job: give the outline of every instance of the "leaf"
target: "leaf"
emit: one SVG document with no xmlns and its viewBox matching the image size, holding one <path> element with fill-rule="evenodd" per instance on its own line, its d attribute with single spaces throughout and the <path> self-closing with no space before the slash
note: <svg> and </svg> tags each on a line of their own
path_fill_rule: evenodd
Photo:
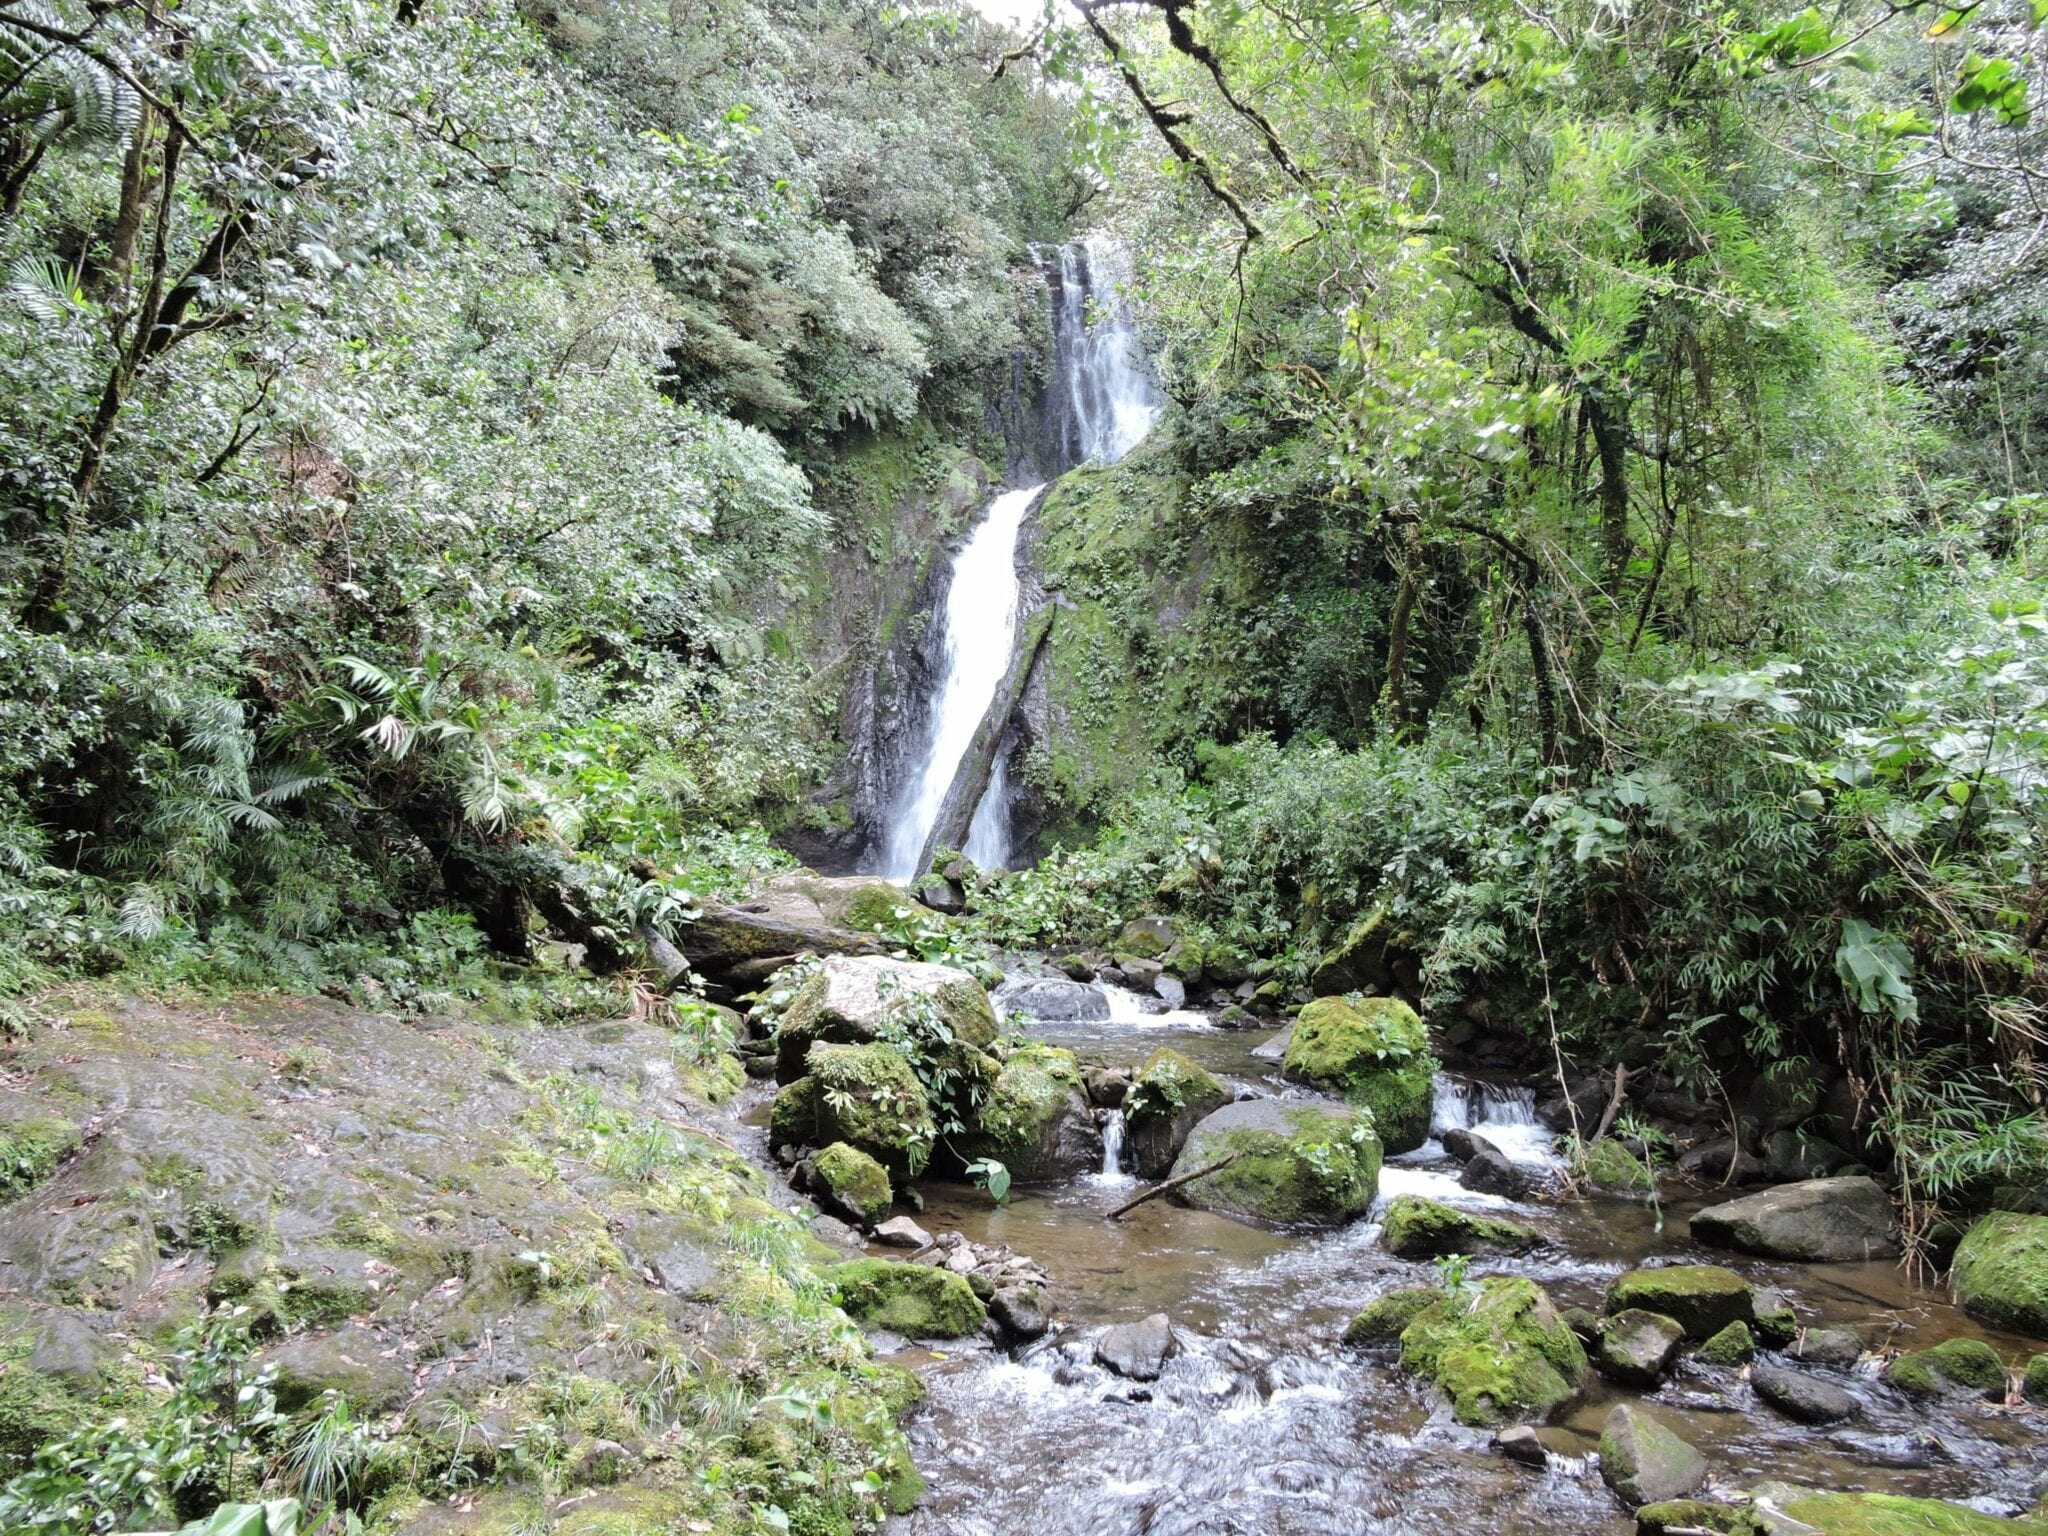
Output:
<svg viewBox="0 0 2048 1536">
<path fill-rule="evenodd" d="M 1903 943 L 1857 918 L 1844 919 L 1841 941 L 1836 953 L 1836 972 L 1860 1008 L 1866 1012 L 1887 1011 L 1901 1023 L 1917 1019 L 1917 998 L 1908 982 L 1912 972 L 1912 955 Z"/>
</svg>

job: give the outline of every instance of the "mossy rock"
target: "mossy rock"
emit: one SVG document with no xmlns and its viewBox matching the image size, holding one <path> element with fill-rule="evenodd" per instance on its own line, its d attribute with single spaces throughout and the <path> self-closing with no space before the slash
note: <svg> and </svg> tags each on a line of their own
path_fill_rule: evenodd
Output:
<svg viewBox="0 0 2048 1536">
<path fill-rule="evenodd" d="M 934 1266 L 878 1259 L 859 1259 L 827 1269 L 824 1277 L 836 1289 L 842 1309 L 861 1323 L 916 1339 L 966 1337 L 978 1333 L 986 1319 L 985 1307 L 964 1278 Z"/>
<path fill-rule="evenodd" d="M 1885 1380 L 1899 1389 L 1918 1396 L 1955 1395 L 2004 1396 L 2006 1385 L 2005 1362 L 1989 1344 L 1974 1338 L 1954 1338 L 1922 1350 L 1901 1354 L 1886 1367 Z"/>
<path fill-rule="evenodd" d="M 1343 1337 L 1343 1343 L 1356 1346 L 1396 1343 L 1411 1322 L 1424 1310 L 1444 1300 L 1444 1291 L 1435 1287 L 1415 1287 L 1396 1290 L 1376 1298 L 1353 1317 Z"/>
<path fill-rule="evenodd" d="M 1704 1341 L 1734 1322 L 1755 1322 L 1755 1291 L 1748 1281 L 1728 1269 L 1713 1265 L 1679 1265 L 1631 1270 L 1613 1280 L 1605 1297 L 1610 1313 L 1636 1308 L 1676 1319 L 1688 1338 Z"/>
<path fill-rule="evenodd" d="M 13 1361 L 0 1368 L 0 1479 L 26 1467 L 39 1447 L 82 1428 L 96 1417 L 92 1402 L 45 1373 L 35 1370 L 22 1361 Z"/>
<path fill-rule="evenodd" d="M 924 1169 L 937 1133 L 922 1084 L 904 1056 L 891 1045 L 813 1045 L 807 1060 L 810 1074 L 780 1091 L 771 1112 L 771 1140 L 777 1145 L 828 1145 L 842 1141 L 876 1159 L 894 1180 L 911 1179 Z"/>
<path fill-rule="evenodd" d="M 1114 951 L 1146 959 L 1160 959 L 1174 945 L 1176 937 L 1172 923 L 1164 917 L 1148 916 L 1134 919 L 1122 928 L 1112 946 Z"/>
<path fill-rule="evenodd" d="M 1419 1148 L 1428 1138 L 1435 1067 L 1423 1021 L 1405 1003 L 1389 998 L 1320 997 L 1302 1008 L 1283 1059 L 1283 1072 L 1289 1079 L 1338 1092 L 1370 1109 L 1385 1152 L 1392 1155 Z"/>
<path fill-rule="evenodd" d="M 1784 1514 L 1827 1536 L 2018 1536 L 2030 1532 L 2048 1532 L 2048 1521 L 2038 1516 L 2016 1520 L 1997 1518 L 1948 1501 L 1869 1493 L 1831 1493 L 1799 1491 L 1799 1496 L 1781 1496 L 1774 1501 Z"/>
<path fill-rule="evenodd" d="M 1606 1420 L 1599 1442 L 1601 1476 L 1618 1496 L 1631 1507 L 1684 1497 L 1698 1490 L 1705 1482 L 1709 1466 L 1700 1452 L 1657 1418 L 1634 1403 L 1617 1404 Z"/>
<path fill-rule="evenodd" d="M 1579 1149 L 1572 1159 L 1573 1173 L 1597 1190 L 1612 1193 L 1649 1193 L 1655 1190 L 1655 1175 L 1651 1166 L 1612 1138 L 1603 1138 Z"/>
<path fill-rule="evenodd" d="M 952 1042 L 935 1053 L 935 1063 L 968 1071 L 998 1037 L 998 1021 L 985 989 L 969 974 L 951 967 L 875 956 L 829 956 L 797 986 L 784 1012 L 778 1033 L 776 1078 L 783 1084 L 804 1076 L 809 1052 L 814 1043 L 867 1044 L 896 1040 L 909 1029 L 917 1013 L 929 1007 Z"/>
<path fill-rule="evenodd" d="M 1386 993 L 1399 984 L 1396 963 L 1415 958 L 1414 935 L 1398 930 L 1389 907 L 1382 902 L 1359 917 L 1325 956 L 1311 976 L 1311 987 L 1316 996 L 1337 995 L 1365 989 Z"/>
<path fill-rule="evenodd" d="M 0 1124 L 0 1201 L 13 1199 L 50 1176 L 64 1160 L 82 1145 L 79 1130 L 68 1121 L 35 1112 Z"/>
<path fill-rule="evenodd" d="M 911 907 L 911 901 L 902 890 L 887 882 L 875 881 L 856 891 L 845 903 L 841 920 L 846 927 L 857 931 L 874 932 L 883 930 L 896 921 L 897 910 Z"/>
<path fill-rule="evenodd" d="M 1727 1367 L 1735 1367 L 1749 1363 L 1755 1358 L 1756 1346 L 1750 1327 L 1738 1319 L 1730 1323 L 1702 1343 L 1696 1352 L 1697 1358 L 1708 1364 Z"/>
<path fill-rule="evenodd" d="M 2042 1405 L 2048 1405 L 2048 1353 L 2032 1355 L 2025 1368 L 2022 1379 L 2022 1394 L 2028 1401 Z"/>
<path fill-rule="evenodd" d="M 812 1161 L 812 1173 L 818 1187 L 829 1200 L 864 1225 L 873 1226 L 886 1218 L 895 1198 L 888 1173 L 876 1159 L 841 1140 L 828 1146 Z"/>
<path fill-rule="evenodd" d="M 1081 1072 L 1072 1050 L 1033 1043 L 1010 1049 L 969 1129 L 950 1140 L 965 1161 L 990 1157 L 1003 1163 L 1015 1181 L 1028 1182 L 1065 1178 L 1101 1167 L 1101 1140 L 1083 1088 Z"/>
<path fill-rule="evenodd" d="M 1759 1288 L 1754 1297 L 1754 1327 L 1758 1339 L 1769 1347 L 1781 1349 L 1793 1343 L 1801 1332 L 1797 1314 L 1785 1292 L 1771 1288 Z"/>
<path fill-rule="evenodd" d="M 1576 1396 L 1589 1370 L 1585 1349 L 1546 1294 L 1533 1281 L 1518 1276 L 1490 1278 L 1423 1309 L 1401 1333 L 1401 1364 L 1433 1382 L 1449 1398 L 1455 1418 L 1466 1425 L 1485 1426 L 1544 1418 Z"/>
<path fill-rule="evenodd" d="M 1386 1250 L 1402 1258 L 1423 1259 L 1452 1254 L 1525 1253 L 1542 1241 L 1538 1231 L 1520 1223 L 1472 1213 L 1414 1195 L 1400 1195 L 1390 1203 L 1383 1226 L 1382 1243 Z"/>
<path fill-rule="evenodd" d="M 1235 1217 L 1278 1226 L 1335 1226 L 1366 1214 L 1375 1198 L 1382 1153 L 1368 1114 L 1334 1102 L 1269 1098 L 1230 1103 L 1203 1119 L 1190 1134 L 1172 1170 L 1173 1178 L 1185 1177 L 1229 1157 L 1228 1166 L 1176 1188 L 1172 1197 L 1181 1203 Z"/>
<path fill-rule="evenodd" d="M 1951 1273 L 1952 1284 L 1965 1309 L 1988 1322 L 2037 1337 L 2048 1338 L 2048 1217 L 1998 1211 L 1975 1223 L 1956 1250 Z"/>
<path fill-rule="evenodd" d="M 1768 1527 L 1744 1506 L 1715 1503 L 1698 1499 L 1673 1499 L 1643 1505 L 1635 1511 L 1636 1536 L 1665 1536 L 1674 1531 L 1711 1531 L 1726 1536 L 1768 1536 Z"/>
<path fill-rule="evenodd" d="M 1204 1118 L 1232 1100 L 1231 1090 L 1219 1079 L 1172 1048 L 1162 1048 L 1154 1052 L 1137 1071 L 1123 1102 L 1127 1152 L 1138 1175 L 1155 1181 L 1166 1177 L 1192 1129 Z"/>
</svg>

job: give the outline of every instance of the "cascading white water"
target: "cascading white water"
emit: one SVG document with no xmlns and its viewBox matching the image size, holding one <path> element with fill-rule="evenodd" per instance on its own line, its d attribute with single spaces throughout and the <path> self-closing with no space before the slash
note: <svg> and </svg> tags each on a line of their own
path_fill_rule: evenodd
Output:
<svg viewBox="0 0 2048 1536">
<path fill-rule="evenodd" d="M 1060 247 L 1055 332 L 1058 365 L 1067 397 L 1068 423 L 1064 452 L 1076 462 L 1113 463 L 1125 456 L 1150 431 L 1160 408 L 1151 379 L 1144 368 L 1124 291 L 1129 279 L 1128 257 L 1119 246 L 1094 238 Z"/>
<path fill-rule="evenodd" d="M 949 788 L 1009 667 L 1015 637 L 1019 590 L 1014 554 L 1024 514 L 1041 487 L 1033 486 L 999 494 L 957 555 L 945 604 L 943 670 L 931 717 L 929 741 L 918 769 L 899 795 L 887 830 L 882 873 L 893 880 L 910 880 L 920 873 L 917 865 Z M 1008 848 L 989 845 L 1006 839 L 996 817 L 990 816 L 978 851 L 971 836 L 968 856 L 985 865 L 997 865 Z M 978 809 L 975 823 L 985 820 Z"/>
<path fill-rule="evenodd" d="M 1101 1128 L 1104 1148 L 1104 1158 L 1100 1176 L 1104 1182 L 1120 1181 L 1125 1177 L 1121 1165 L 1121 1155 L 1125 1138 L 1125 1120 L 1121 1108 L 1112 1108 L 1104 1112 Z"/>
</svg>

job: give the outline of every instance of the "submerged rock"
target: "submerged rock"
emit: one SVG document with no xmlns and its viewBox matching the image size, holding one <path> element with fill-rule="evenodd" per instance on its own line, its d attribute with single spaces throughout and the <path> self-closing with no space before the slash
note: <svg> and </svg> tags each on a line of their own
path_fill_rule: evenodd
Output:
<svg viewBox="0 0 2048 1536">
<path fill-rule="evenodd" d="M 1466 1128 L 1454 1127 L 1441 1132 L 1441 1144 L 1447 1156 L 1462 1164 L 1483 1153 L 1499 1154 L 1499 1149 L 1484 1137 Z"/>
<path fill-rule="evenodd" d="M 1112 1326 L 1096 1341 L 1093 1358 L 1107 1369 L 1130 1380 L 1148 1382 L 1158 1379 L 1168 1358 L 1178 1351 L 1178 1343 L 1169 1319 L 1164 1313 L 1155 1313 L 1137 1322 Z"/>
<path fill-rule="evenodd" d="M 1456 1295 L 1442 1298 L 1418 1313 L 1401 1334 L 1401 1365 L 1433 1382 L 1449 1398 L 1455 1418 L 1468 1425 L 1493 1426 L 1519 1419 L 1542 1419 L 1576 1396 L 1588 1370 L 1584 1348 L 1547 1296 L 1533 1281 L 1518 1276 L 1490 1278 Z"/>
<path fill-rule="evenodd" d="M 1375 1198 L 1382 1153 L 1370 1117 L 1336 1101 L 1272 1098 L 1231 1102 L 1196 1124 L 1172 1169 L 1173 1178 L 1185 1177 L 1229 1157 L 1228 1166 L 1175 1189 L 1172 1198 L 1197 1208 L 1275 1225 L 1336 1226 L 1366 1214 Z"/>
<path fill-rule="evenodd" d="M 952 1139 L 962 1159 L 993 1158 L 1003 1163 L 1017 1182 L 1032 1182 L 1063 1178 L 1100 1168 L 1102 1159 L 1101 1135 L 1084 1091 L 1079 1067 L 1073 1051 L 1031 1042 L 1011 1049 L 969 1128 Z"/>
<path fill-rule="evenodd" d="M 1612 1282 L 1606 1295 L 1609 1312 L 1637 1309 L 1658 1313 L 1677 1321 L 1690 1339 L 1705 1340 L 1735 1321 L 1750 1322 L 1755 1320 L 1754 1292 L 1749 1283 L 1730 1270 L 1715 1265 L 1678 1265 L 1627 1271 Z"/>
<path fill-rule="evenodd" d="M 1521 1198 L 1528 1194 L 1532 1182 L 1528 1173 L 1511 1162 L 1500 1151 L 1489 1148 L 1475 1153 L 1462 1170 L 1459 1181 L 1462 1187 L 1512 1200 Z"/>
<path fill-rule="evenodd" d="M 1602 1375 L 1620 1384 L 1647 1390 L 1659 1385 L 1678 1354 L 1684 1339 L 1684 1329 L 1674 1319 L 1654 1312 L 1632 1309 L 1609 1315 L 1601 1326 L 1594 1362 Z"/>
<path fill-rule="evenodd" d="M 880 1259 L 859 1259 L 831 1267 L 823 1273 L 836 1290 L 841 1307 L 857 1321 L 914 1339 L 966 1337 L 979 1332 L 988 1314 L 966 1279 L 945 1269 L 920 1263 Z"/>
<path fill-rule="evenodd" d="M 1623 1403 L 1614 1408 L 1605 1423 L 1599 1442 L 1601 1473 L 1610 1488 L 1630 1507 L 1676 1499 L 1695 1491 L 1705 1483 L 1708 1468 L 1704 1456 L 1663 1423 L 1639 1407 Z"/>
<path fill-rule="evenodd" d="M 1434 1059 L 1430 1056 L 1427 1032 L 1418 1016 L 1404 1003 L 1388 998 L 1319 997 L 1301 1010 L 1283 1060 L 1283 1070 L 1288 1079 L 1332 1090 L 1369 1108 L 1384 1150 L 1390 1155 L 1415 1150 L 1427 1140 L 1433 1095 Z"/>
<path fill-rule="evenodd" d="M 1885 1380 L 1899 1389 L 1918 1396 L 1954 1395 L 2004 1398 L 2007 1384 L 2005 1365 L 1999 1354 L 1981 1339 L 1955 1338 L 1922 1350 L 1905 1353 L 1894 1359 L 1885 1371 Z"/>
<path fill-rule="evenodd" d="M 1763 1363 L 1752 1368 L 1751 1383 L 1758 1396 L 1788 1416 L 1805 1423 L 1820 1424 L 1839 1422 L 1856 1416 L 1858 1406 L 1853 1396 L 1838 1386 L 1811 1375 L 1773 1364 Z"/>
<path fill-rule="evenodd" d="M 1414 1195 L 1400 1195 L 1390 1203 L 1383 1223 L 1382 1242 L 1387 1251 L 1403 1258 L 1422 1259 L 1457 1253 L 1523 1253 L 1538 1245 L 1541 1234 L 1526 1225 L 1472 1213 Z"/>
<path fill-rule="evenodd" d="M 1986 1321 L 2034 1336 L 2048 1338 L 2048 1217 L 1996 1211 L 1973 1225 L 1956 1250 L 1950 1279 L 1965 1309 Z"/>
<path fill-rule="evenodd" d="M 1890 1203 L 1881 1186 L 1866 1176 L 1810 1180 L 1763 1191 L 1705 1209 L 1693 1216 L 1689 1227 L 1695 1240 L 1762 1256 L 1810 1262 L 1857 1261 L 1896 1254 Z"/>
<path fill-rule="evenodd" d="M 1137 1174 L 1155 1181 L 1168 1175 L 1194 1126 L 1232 1100 L 1227 1085 L 1174 1049 L 1164 1048 L 1154 1052 L 1137 1072 L 1124 1099 L 1125 1146 Z"/>
</svg>

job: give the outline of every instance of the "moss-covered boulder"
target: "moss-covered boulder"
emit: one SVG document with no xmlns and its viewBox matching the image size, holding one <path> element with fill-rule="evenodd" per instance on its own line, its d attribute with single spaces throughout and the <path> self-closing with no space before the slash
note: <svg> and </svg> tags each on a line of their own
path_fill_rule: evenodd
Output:
<svg viewBox="0 0 2048 1536">
<path fill-rule="evenodd" d="M 1605 1138 L 1581 1147 L 1571 1159 L 1574 1175 L 1597 1191 L 1622 1194 L 1648 1194 L 1655 1189 L 1655 1174 L 1651 1163 L 1616 1140 Z"/>
<path fill-rule="evenodd" d="M 1491 1278 L 1441 1299 L 1419 1312 L 1400 1335 L 1402 1366 L 1432 1381 L 1448 1398 L 1459 1422 L 1480 1427 L 1545 1417 L 1576 1396 L 1589 1368 L 1583 1346 L 1546 1294 L 1534 1282 L 1519 1276 Z"/>
<path fill-rule="evenodd" d="M 1149 1057 L 1136 1074 L 1123 1101 L 1126 1152 L 1137 1175 L 1154 1181 L 1166 1177 L 1192 1129 L 1204 1118 L 1231 1101 L 1231 1090 L 1219 1079 L 1171 1048 L 1162 1048 Z"/>
<path fill-rule="evenodd" d="M 771 1112 L 771 1143 L 780 1146 L 827 1146 L 840 1141 L 875 1158 L 894 1180 L 913 1177 L 925 1168 L 937 1132 L 922 1084 L 901 1052 L 886 1044 L 812 1046 L 807 1062 L 810 1073 L 779 1091 Z"/>
<path fill-rule="evenodd" d="M 1353 1316 L 1342 1339 L 1347 1345 L 1362 1346 L 1394 1343 L 1421 1312 L 1444 1300 L 1444 1291 L 1435 1287 L 1411 1287 L 1393 1291 L 1376 1298 Z"/>
<path fill-rule="evenodd" d="M 1428 1139 L 1435 1063 L 1429 1052 L 1427 1032 L 1418 1016 L 1406 1004 L 1391 998 L 1320 997 L 1302 1009 L 1283 1060 L 1283 1072 L 1289 1079 L 1337 1092 L 1370 1110 L 1384 1150 L 1391 1155 L 1416 1149 Z"/>
<path fill-rule="evenodd" d="M 1606 1299 L 1609 1313 L 1638 1308 L 1677 1320 L 1688 1338 L 1704 1341 L 1734 1322 L 1755 1322 L 1755 1293 L 1752 1285 L 1734 1272 L 1715 1265 L 1678 1265 L 1630 1270 L 1611 1282 Z"/>
<path fill-rule="evenodd" d="M 832 1267 L 824 1273 L 845 1311 L 861 1323 L 913 1338 L 960 1338 L 978 1333 L 986 1319 L 985 1307 L 964 1278 L 934 1266 L 878 1259 L 859 1259 Z"/>
<path fill-rule="evenodd" d="M 1637 1405 L 1623 1403 L 1614 1408 L 1605 1422 L 1598 1446 L 1603 1479 L 1622 1501 L 1632 1507 L 1680 1498 L 1698 1490 L 1705 1482 L 1708 1469 L 1704 1456 L 1658 1419 Z"/>
<path fill-rule="evenodd" d="M 1677 1532 L 1715 1532 L 1722 1536 L 1768 1536 L 1768 1527 L 1745 1506 L 1717 1503 L 1699 1499 L 1683 1498 L 1646 1503 L 1636 1510 L 1636 1536 L 1670 1536 Z"/>
<path fill-rule="evenodd" d="M 2029 1536 L 2048 1531 L 2048 1521 L 2037 1516 L 2015 1520 L 1993 1517 L 1953 1502 L 1873 1493 L 1837 1493 L 1800 1489 L 1759 1489 L 1773 1493 L 1772 1503 L 1785 1515 L 1824 1536 Z"/>
<path fill-rule="evenodd" d="M 887 1171 L 871 1156 L 842 1141 L 827 1146 L 811 1163 L 813 1190 L 821 1200 L 858 1223 L 869 1228 L 886 1218 L 895 1197 Z"/>
<path fill-rule="evenodd" d="M 1228 1159 L 1227 1165 L 1177 1188 L 1172 1197 L 1183 1204 L 1257 1222 L 1287 1226 L 1333 1226 L 1363 1216 L 1374 1202 L 1382 1153 L 1369 1114 L 1328 1100 L 1267 1098 L 1228 1104 L 1203 1119 L 1191 1132 L 1171 1172 L 1174 1178 L 1186 1177 Z"/>
<path fill-rule="evenodd" d="M 1918 1396 L 1958 1395 L 1963 1396 L 2004 1397 L 2006 1386 L 2005 1364 L 1995 1349 L 1980 1339 L 1954 1338 L 1922 1350 L 1904 1353 L 1895 1358 L 1886 1369 L 1885 1380 L 1899 1389 Z"/>
<path fill-rule="evenodd" d="M 1125 923 L 1111 948 L 1118 953 L 1149 959 L 1161 959 L 1176 942 L 1176 933 L 1172 921 L 1162 916 L 1144 916 Z"/>
<path fill-rule="evenodd" d="M 1630 1309 L 1608 1315 L 1601 1324 L 1593 1361 L 1602 1375 L 1622 1385 L 1650 1391 L 1660 1383 L 1676 1358 L 1685 1334 L 1677 1321 L 1659 1313 Z"/>
<path fill-rule="evenodd" d="M 2022 1379 L 2022 1395 L 2030 1402 L 2048 1406 L 2048 1353 L 2033 1355 L 2026 1364 Z"/>
<path fill-rule="evenodd" d="M 1015 1181 L 1026 1182 L 1066 1178 L 1101 1167 L 1102 1144 L 1074 1053 L 1062 1048 L 1032 1043 L 1010 1049 L 971 1127 L 951 1140 L 963 1159 L 993 1158 L 1006 1166 Z"/>
<path fill-rule="evenodd" d="M 914 1040 L 930 1042 L 935 1061 L 966 1068 L 997 1039 L 998 1021 L 985 989 L 970 974 L 950 967 L 874 956 L 828 956 L 797 988 L 784 1011 L 778 1034 L 776 1081 L 786 1084 L 804 1075 L 810 1049 L 815 1043 L 858 1044 Z"/>
<path fill-rule="evenodd" d="M 1958 1298 L 1969 1312 L 1989 1322 L 2037 1337 L 2048 1338 L 2048 1217 L 1996 1211 L 1976 1223 L 1964 1237 L 1953 1259 L 1951 1279 Z"/>
<path fill-rule="evenodd" d="M 1541 1234 L 1526 1225 L 1466 1211 L 1414 1195 L 1400 1195 L 1390 1203 L 1383 1223 L 1382 1242 L 1388 1252 L 1407 1259 L 1427 1259 L 1449 1254 L 1524 1253 L 1539 1244 Z"/>
<path fill-rule="evenodd" d="M 1704 1363 L 1725 1367 L 1735 1367 L 1747 1364 L 1755 1358 L 1756 1350 L 1754 1337 L 1748 1325 L 1738 1320 L 1730 1323 L 1699 1346 L 1695 1356 Z"/>
<path fill-rule="evenodd" d="M 61 1162 L 81 1145 L 80 1133 L 73 1124 L 28 1103 L 25 1095 L 9 1094 L 0 1097 L 0 1200 L 12 1199 L 49 1176 Z"/>
<path fill-rule="evenodd" d="M 1380 903 L 1358 918 L 1326 954 L 1311 976 L 1310 986 L 1315 996 L 1331 996 L 1361 991 L 1386 993 L 1401 985 L 1402 973 L 1412 973 L 1418 957 L 1414 934 L 1400 928 L 1387 905 Z"/>
</svg>

